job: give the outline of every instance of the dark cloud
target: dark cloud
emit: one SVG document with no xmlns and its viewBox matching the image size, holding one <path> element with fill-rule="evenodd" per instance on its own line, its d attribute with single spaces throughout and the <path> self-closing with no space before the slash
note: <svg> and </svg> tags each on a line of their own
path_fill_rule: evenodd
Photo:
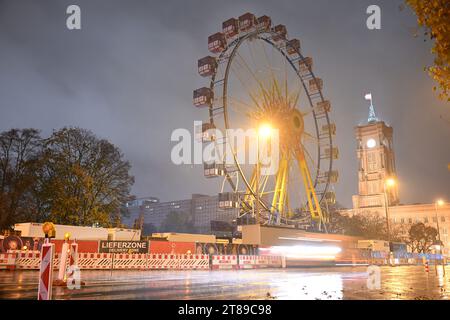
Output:
<svg viewBox="0 0 450 320">
<path fill-rule="evenodd" d="M 341 178 L 336 188 L 339 201 L 349 206 L 357 185 L 355 147 L 353 127 L 367 118 L 367 107 L 362 95 L 368 90 L 372 91 L 378 115 L 394 127 L 401 202 L 429 202 L 438 196 L 450 198 L 450 175 L 446 168 L 450 158 L 450 125 L 439 118 L 440 114 L 450 119 L 448 106 L 438 100 L 431 90 L 433 83 L 423 71 L 423 66 L 432 62 L 428 43 L 413 37 L 409 30 L 415 26 L 414 16 L 408 11 L 400 11 L 398 7 L 403 1 L 377 1 L 382 9 L 382 31 L 369 31 L 365 26 L 365 10 L 371 1 L 346 0 L 338 1 L 325 0 L 259 1 L 75 1 L 82 9 L 82 31 L 68 31 L 65 27 L 65 8 L 74 1 L 28 1 L 2 0 L 0 4 L 0 131 L 14 127 L 37 127 L 47 134 L 54 128 L 71 125 L 87 128 L 119 145 L 132 164 L 136 181 L 134 192 L 139 196 L 154 195 L 166 200 L 188 197 L 194 192 L 212 193 L 219 189 L 219 184 L 202 178 L 201 168 L 177 167 L 170 163 L 170 134 L 174 128 L 191 127 L 194 120 L 203 119 L 203 114 L 191 105 L 192 90 L 206 83 L 196 73 L 196 60 L 207 54 L 207 36 L 219 30 L 222 21 L 247 11 L 271 16 L 274 21 L 286 25 L 290 35 L 301 39 L 305 51 L 315 59 L 315 71 L 325 80 L 325 92 L 334 105 L 333 117 L 338 129 L 337 143 L 342 157 L 337 163 Z"/>
</svg>

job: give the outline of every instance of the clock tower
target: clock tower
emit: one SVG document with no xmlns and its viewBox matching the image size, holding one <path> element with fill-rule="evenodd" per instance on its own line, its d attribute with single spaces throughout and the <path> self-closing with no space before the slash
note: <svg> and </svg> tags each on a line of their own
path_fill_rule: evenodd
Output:
<svg viewBox="0 0 450 320">
<path fill-rule="evenodd" d="M 385 189 L 386 191 L 388 206 L 397 205 L 399 202 L 398 190 L 397 185 L 386 188 L 386 180 L 390 178 L 396 178 L 395 159 L 393 145 L 393 129 L 377 118 L 373 107 L 371 94 L 365 96 L 371 102 L 369 110 L 369 116 L 367 124 L 356 126 L 355 131 L 357 146 L 358 172 L 358 195 L 353 195 L 353 207 L 356 209 L 360 208 L 381 207 L 385 206 Z"/>
</svg>

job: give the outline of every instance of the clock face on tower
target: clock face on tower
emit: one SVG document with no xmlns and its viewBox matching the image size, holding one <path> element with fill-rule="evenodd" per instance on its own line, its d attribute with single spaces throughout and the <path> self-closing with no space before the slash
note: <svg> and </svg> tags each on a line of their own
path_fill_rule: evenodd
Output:
<svg viewBox="0 0 450 320">
<path fill-rule="evenodd" d="M 367 140 L 367 143 L 366 144 L 369 149 L 370 147 L 370 149 L 375 147 L 376 146 L 376 142 L 375 140 L 371 138 L 372 139 Z"/>
</svg>

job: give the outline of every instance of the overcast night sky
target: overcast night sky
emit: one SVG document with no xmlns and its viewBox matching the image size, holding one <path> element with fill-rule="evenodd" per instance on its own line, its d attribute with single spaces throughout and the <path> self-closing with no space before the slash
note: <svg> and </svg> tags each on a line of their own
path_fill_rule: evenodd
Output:
<svg viewBox="0 0 450 320">
<path fill-rule="evenodd" d="M 364 92 L 372 91 L 377 115 L 393 127 L 401 203 L 433 202 L 438 196 L 450 200 L 450 172 L 446 169 L 450 159 L 450 106 L 431 91 L 434 84 L 422 68 L 433 62 L 429 42 L 424 42 L 422 36 L 414 38 L 412 30 L 417 23 L 410 9 L 399 10 L 400 0 L 377 1 L 373 0 L 208 1 L 62 0 L 31 1 L 0 0 L 0 131 L 16 128 L 35 127 L 47 136 L 55 128 L 74 126 L 90 129 L 97 135 L 109 140 L 120 148 L 132 165 L 132 172 L 136 180 L 133 191 L 136 196 L 159 196 L 162 201 L 189 198 L 191 193 L 218 193 L 221 182 L 204 179 L 201 167 L 176 166 L 171 163 L 170 152 L 174 144 L 169 141 L 174 128 L 187 128 L 192 131 L 193 121 L 205 119 L 204 110 L 196 110 L 192 103 L 192 90 L 208 83 L 197 74 L 197 60 L 208 54 L 206 37 L 220 30 L 222 21 L 249 11 L 259 15 L 270 15 L 274 24 L 285 23 L 290 37 L 301 39 L 304 54 L 313 57 L 315 74 L 324 79 L 325 95 L 333 104 L 332 120 L 338 125 L 336 143 L 340 150 L 340 159 L 336 164 L 341 176 L 336 189 L 338 201 L 351 208 L 351 196 L 357 192 L 357 165 L 353 127 L 367 120 L 368 105 L 364 98 Z M 366 8 L 371 4 L 378 4 L 382 11 L 382 30 L 369 31 L 366 27 Z M 66 28 L 66 7 L 77 3 L 81 8 L 82 30 L 70 31 Z"/>
</svg>

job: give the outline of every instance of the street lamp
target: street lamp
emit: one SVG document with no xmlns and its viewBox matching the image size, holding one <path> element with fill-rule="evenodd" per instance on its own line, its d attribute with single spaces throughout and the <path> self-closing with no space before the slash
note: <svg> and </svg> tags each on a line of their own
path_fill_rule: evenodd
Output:
<svg viewBox="0 0 450 320">
<path fill-rule="evenodd" d="M 390 188 L 394 187 L 396 184 L 396 180 L 392 178 L 389 178 L 385 180 L 384 185 L 384 196 L 386 220 L 387 232 L 388 241 L 390 242 L 390 230 L 389 211 L 389 206 L 388 202 L 387 189 Z"/>
<path fill-rule="evenodd" d="M 272 134 L 272 127 L 268 124 L 263 124 L 259 127 L 257 135 L 257 154 L 256 175 L 256 203 L 255 207 L 257 223 L 259 223 L 260 217 L 260 208 L 259 210 L 260 204 L 260 138 L 266 139 L 270 137 Z"/>
<path fill-rule="evenodd" d="M 443 206 L 445 203 L 442 199 L 438 199 L 435 203 L 435 214 L 437 226 L 438 244 L 439 254 L 442 255 L 442 245 L 440 233 L 439 222 L 438 212 L 438 208 Z M 444 276 L 445 274 L 445 266 L 444 268 Z M 436 271 L 437 273 L 437 270 Z"/>
<path fill-rule="evenodd" d="M 440 233 L 439 225 L 438 212 L 438 207 L 440 207 L 444 205 L 444 201 L 441 199 L 440 199 L 435 202 L 435 213 L 437 224 L 438 239 L 439 243 L 441 242 Z"/>
</svg>

